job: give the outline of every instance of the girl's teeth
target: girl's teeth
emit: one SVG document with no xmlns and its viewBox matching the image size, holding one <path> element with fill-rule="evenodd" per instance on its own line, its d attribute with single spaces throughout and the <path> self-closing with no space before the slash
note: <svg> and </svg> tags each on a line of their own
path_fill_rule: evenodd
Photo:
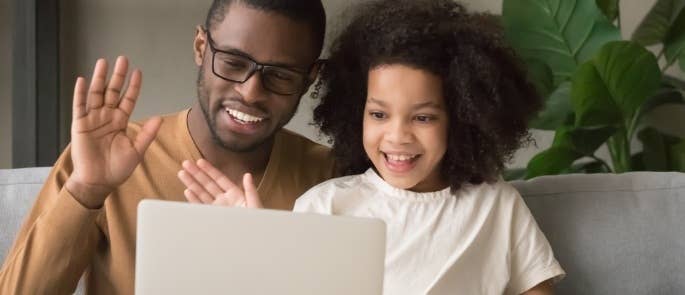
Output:
<svg viewBox="0 0 685 295">
<path fill-rule="evenodd" d="M 408 156 L 410 155 L 394 155 L 386 154 L 388 159 L 392 161 L 407 161 L 412 159 L 416 157 L 416 155 Z"/>
</svg>

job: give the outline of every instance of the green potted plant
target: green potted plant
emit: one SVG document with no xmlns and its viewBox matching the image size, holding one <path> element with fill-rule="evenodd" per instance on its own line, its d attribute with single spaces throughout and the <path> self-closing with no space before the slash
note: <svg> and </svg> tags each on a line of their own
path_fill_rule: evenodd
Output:
<svg viewBox="0 0 685 295">
<path fill-rule="evenodd" d="M 619 0 L 503 0 L 502 18 L 506 37 L 528 66 L 530 78 L 545 99 L 545 108 L 531 123 L 531 128 L 555 131 L 555 136 L 552 145 L 532 158 L 526 168 L 511 174 L 509 178 L 523 177 L 530 178 L 542 175 L 568 173 L 623 172 L 639 170 L 662 171 L 685 171 L 685 141 L 644 124 L 645 114 L 663 104 L 684 104 L 685 81 L 665 74 L 668 68 L 679 65 L 685 72 L 685 0 L 658 0 L 640 24 L 630 40 L 622 40 L 620 28 Z M 596 155 L 598 149 L 606 143 L 611 159 L 607 162 Z M 642 142 L 643 150 L 635 153 L 630 146 L 636 137 Z M 656 56 L 645 47 L 654 45 L 661 47 Z"/>
</svg>

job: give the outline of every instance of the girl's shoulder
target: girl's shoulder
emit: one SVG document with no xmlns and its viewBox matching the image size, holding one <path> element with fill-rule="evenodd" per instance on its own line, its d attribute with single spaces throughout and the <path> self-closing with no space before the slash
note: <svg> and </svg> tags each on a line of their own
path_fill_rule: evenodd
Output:
<svg viewBox="0 0 685 295">
<path fill-rule="evenodd" d="M 477 199 L 481 201 L 494 202 L 501 204 L 506 204 L 515 205 L 520 202 L 523 202 L 521 195 L 515 187 L 506 181 L 500 179 L 500 180 L 491 183 L 486 182 L 479 184 L 467 184 L 455 193 L 457 198 L 468 198 Z"/>
<path fill-rule="evenodd" d="M 347 195 L 360 188 L 363 184 L 363 174 L 358 174 L 335 178 L 325 181 L 311 188 L 298 198 L 295 204 L 295 211 L 313 211 L 306 208 L 330 208 L 336 196 Z M 316 211 L 320 211 L 323 209 L 317 209 Z"/>
</svg>

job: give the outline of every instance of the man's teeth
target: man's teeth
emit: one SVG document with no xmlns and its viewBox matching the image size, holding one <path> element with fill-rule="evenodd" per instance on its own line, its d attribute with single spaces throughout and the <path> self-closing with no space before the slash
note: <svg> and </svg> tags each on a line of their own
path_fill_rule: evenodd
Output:
<svg viewBox="0 0 685 295">
<path fill-rule="evenodd" d="M 386 154 L 388 160 L 395 161 L 407 161 L 413 159 L 419 155 L 400 155 Z"/>
<path fill-rule="evenodd" d="M 236 110 L 230 109 L 226 109 L 227 112 L 233 117 L 243 122 L 256 123 L 264 120 L 264 118 L 256 117 Z"/>
</svg>

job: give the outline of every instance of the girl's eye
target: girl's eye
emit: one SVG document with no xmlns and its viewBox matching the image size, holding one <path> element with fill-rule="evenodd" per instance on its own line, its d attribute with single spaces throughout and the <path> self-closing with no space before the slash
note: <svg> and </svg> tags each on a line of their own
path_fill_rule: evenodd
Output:
<svg viewBox="0 0 685 295">
<path fill-rule="evenodd" d="M 375 119 L 383 119 L 385 118 L 385 114 L 381 112 L 373 112 L 373 111 L 369 113 L 370 116 Z"/>
<path fill-rule="evenodd" d="M 419 115 L 415 117 L 416 120 L 420 122 L 429 122 L 434 120 L 434 117 L 425 115 Z"/>
</svg>

